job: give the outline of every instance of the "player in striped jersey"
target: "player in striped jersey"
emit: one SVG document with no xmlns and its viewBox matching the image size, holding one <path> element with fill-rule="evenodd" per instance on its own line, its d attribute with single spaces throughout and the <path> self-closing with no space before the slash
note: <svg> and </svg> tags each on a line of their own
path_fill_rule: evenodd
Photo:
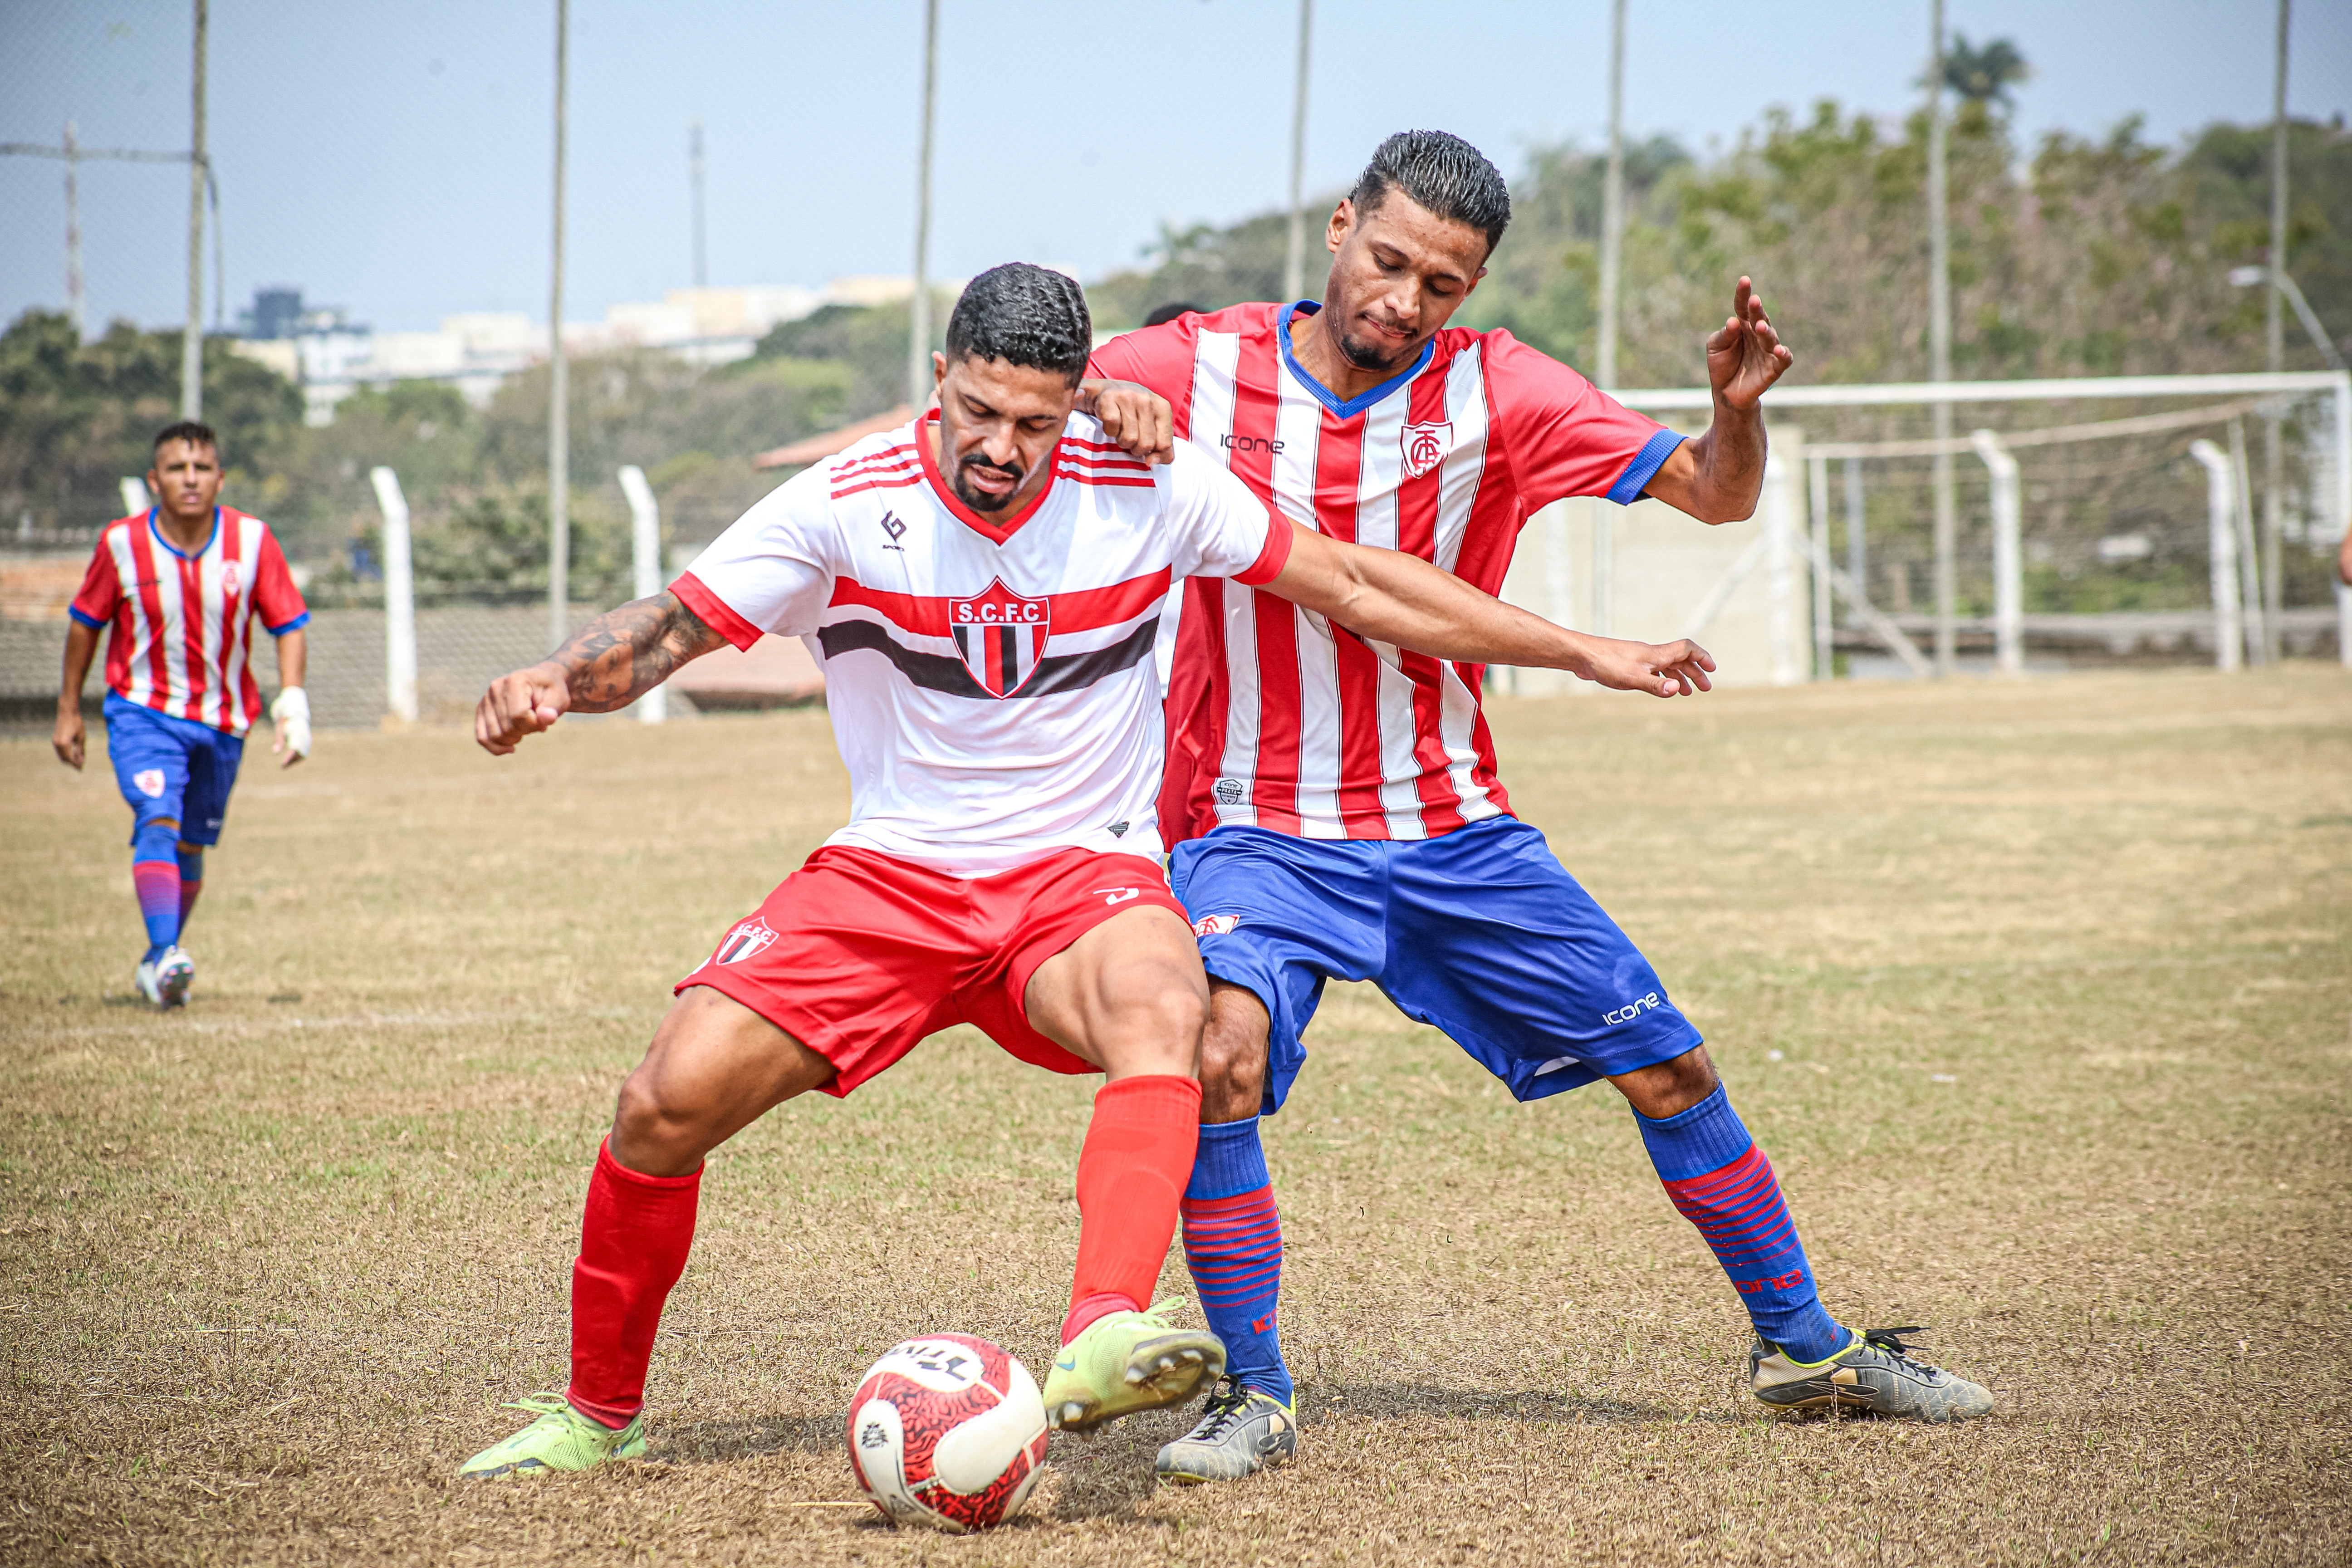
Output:
<svg viewBox="0 0 2352 1568">
<path fill-rule="evenodd" d="M 1757 1328 L 1750 1380 L 1758 1397 L 1780 1406 L 1837 1399 L 1942 1420 L 1990 1408 L 1985 1391 L 1906 1357 L 1899 1341 L 1853 1334 L 1825 1313 L 1771 1169 L 1732 1110 L 1696 1030 L 1674 1007 L 1651 966 L 1508 806 L 1479 699 L 1483 668 L 1403 650 L 1232 581 L 1190 584 L 1171 667 L 1161 822 L 1175 847 L 1171 880 L 1194 919 L 1213 994 L 1202 1059 L 1204 1127 L 1183 1213 L 1188 1259 L 1232 1365 L 1199 1427 L 1161 1452 L 1160 1473 L 1181 1481 L 1243 1476 L 1296 1451 L 1290 1382 L 1276 1331 L 1281 1237 L 1256 1121 L 1279 1107 L 1305 1057 L 1300 1039 L 1328 979 L 1375 980 L 1409 1016 L 1438 1025 L 1526 1100 L 1608 1077 L 1627 1096 L 1663 1183 L 1728 1271 Z M 1421 556 L 1490 593 L 1499 589 L 1520 527 L 1540 507 L 1568 496 L 1662 499 L 1706 523 L 1748 518 L 1760 491 L 1766 443 L 1759 399 L 1792 361 L 1743 277 L 1728 321 L 1706 344 L 1715 420 L 1696 441 L 1662 428 L 1506 332 L 1448 327 L 1509 221 L 1508 193 L 1497 171 L 1460 138 L 1414 131 L 1386 141 L 1327 226 L 1332 266 L 1323 300 L 1192 314 L 1113 340 L 1093 356 L 1092 374 L 1146 386 L 1170 403 L 1176 433 L 1213 454 L 1272 506 L 1332 537 Z M 1662 667 L 1714 666 L 1685 643 L 1643 652 Z M 1647 688 L 1669 697 L 1691 686 L 1668 679 Z"/>
<path fill-rule="evenodd" d="M 100 630 L 110 626 L 104 706 L 110 756 L 121 792 L 133 811 L 132 878 L 150 942 L 133 974 L 140 994 L 160 1008 L 181 1005 L 193 982 L 194 963 L 178 942 L 203 886 L 203 849 L 217 843 L 248 730 L 263 714 L 259 692 L 248 668 L 253 620 L 275 637 L 280 691 L 269 710 L 278 733 L 273 749 L 289 767 L 308 755 L 312 742 L 304 679 L 308 612 L 276 539 L 262 521 L 216 502 L 224 477 L 215 434 L 202 423 L 186 420 L 159 433 L 147 481 L 155 505 L 107 525 L 73 603 L 53 745 L 60 760 L 79 771 L 85 765 L 86 738 L 79 698 Z"/>
</svg>

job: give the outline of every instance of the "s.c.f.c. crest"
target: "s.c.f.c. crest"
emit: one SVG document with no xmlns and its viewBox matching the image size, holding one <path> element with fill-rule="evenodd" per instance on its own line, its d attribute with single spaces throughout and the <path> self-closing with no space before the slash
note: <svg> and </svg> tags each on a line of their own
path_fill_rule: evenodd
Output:
<svg viewBox="0 0 2352 1568">
<path fill-rule="evenodd" d="M 1402 428 L 1402 474 L 1407 479 L 1418 478 L 1439 466 L 1453 447 L 1453 426 L 1450 422 L 1408 423 Z"/>
<path fill-rule="evenodd" d="M 1027 598 L 1013 593 L 996 578 L 982 594 L 949 600 L 949 621 L 961 660 L 976 682 L 993 698 L 1013 696 L 1033 677 L 1041 659 L 1050 628 L 1050 598 Z"/>
<path fill-rule="evenodd" d="M 221 571 L 222 594 L 225 598 L 233 599 L 237 596 L 241 584 L 240 563 L 235 560 L 228 560 L 223 563 Z"/>
<path fill-rule="evenodd" d="M 740 922 L 730 931 L 714 953 L 714 962 L 720 965 L 733 964 L 756 955 L 776 941 L 779 935 L 763 919 L 756 916 L 750 920 Z"/>
</svg>

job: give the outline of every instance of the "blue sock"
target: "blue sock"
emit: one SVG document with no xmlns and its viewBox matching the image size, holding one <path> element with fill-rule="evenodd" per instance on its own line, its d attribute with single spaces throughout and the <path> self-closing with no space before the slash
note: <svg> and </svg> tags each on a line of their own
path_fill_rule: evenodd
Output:
<svg viewBox="0 0 2352 1568">
<path fill-rule="evenodd" d="M 194 906 L 201 893 L 204 875 L 204 858 L 202 847 L 193 848 L 182 845 L 176 853 L 180 879 L 180 928 L 184 931 Z"/>
<path fill-rule="evenodd" d="M 150 941 L 147 962 L 177 941 L 180 926 L 181 890 L 175 824 L 152 821 L 138 824 L 132 840 L 134 889 Z"/>
<path fill-rule="evenodd" d="M 1280 1228 L 1255 1117 L 1242 1121 L 1201 1126 L 1194 1169 L 1181 1205 L 1185 1253 L 1209 1326 L 1226 1346 L 1228 1373 L 1242 1384 L 1289 1405 L 1294 1397 L 1293 1379 L 1280 1354 L 1276 1324 L 1282 1250 Z"/>
<path fill-rule="evenodd" d="M 1771 1167 L 1730 1106 L 1720 1084 L 1706 1099 L 1675 1116 L 1655 1120 L 1634 1114 L 1656 1172 L 1676 1208 L 1699 1229 L 1739 1293 L 1759 1336 L 1801 1363 L 1816 1363 L 1843 1351 L 1853 1336 L 1821 1308 L 1815 1281 Z"/>
</svg>

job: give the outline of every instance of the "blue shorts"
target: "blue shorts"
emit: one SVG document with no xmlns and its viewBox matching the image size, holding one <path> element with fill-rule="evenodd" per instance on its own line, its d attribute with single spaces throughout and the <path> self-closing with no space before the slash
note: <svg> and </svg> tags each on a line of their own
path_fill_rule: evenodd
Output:
<svg viewBox="0 0 2352 1568">
<path fill-rule="evenodd" d="M 1702 1043 L 1699 1032 L 1672 1005 L 1654 968 L 1553 856 L 1540 833 L 1513 817 L 1493 817 L 1425 841 L 1311 840 L 1250 826 L 1224 826 L 1173 851 L 1171 882 L 1193 920 L 1209 975 L 1250 989 L 1266 1005 L 1271 1020 L 1265 1112 L 1278 1110 L 1306 1058 L 1300 1039 L 1328 979 L 1372 980 L 1405 1016 L 1440 1028 L 1526 1101 L 1673 1058 Z"/>
<path fill-rule="evenodd" d="M 103 703 L 110 755 L 120 790 L 134 812 L 133 834 L 152 820 L 176 820 L 181 842 L 208 846 L 217 844 L 245 741 L 205 723 L 158 713 L 110 692 Z"/>
</svg>

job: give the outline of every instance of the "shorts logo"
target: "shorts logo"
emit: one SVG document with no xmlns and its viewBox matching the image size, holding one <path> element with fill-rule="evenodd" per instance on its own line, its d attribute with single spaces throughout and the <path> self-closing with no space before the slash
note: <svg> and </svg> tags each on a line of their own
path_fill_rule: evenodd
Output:
<svg viewBox="0 0 2352 1568">
<path fill-rule="evenodd" d="M 241 582 L 240 563 L 231 559 L 223 564 L 221 574 L 222 592 L 225 598 L 233 599 L 238 595 Z"/>
<path fill-rule="evenodd" d="M 1000 699 L 1014 695 L 1035 672 L 1050 631 L 1050 599 L 1018 596 L 997 579 L 980 595 L 949 600 L 949 617 L 951 632 L 964 666 L 987 694 Z"/>
<path fill-rule="evenodd" d="M 1237 778 L 1225 777 L 1218 779 L 1213 789 L 1217 803 L 1222 805 L 1234 805 L 1243 803 L 1246 791 L 1244 784 Z"/>
<path fill-rule="evenodd" d="M 1418 478 L 1439 466 L 1453 446 L 1454 429 L 1450 422 L 1403 425 L 1401 435 L 1403 477 L 1409 479 Z"/>
<path fill-rule="evenodd" d="M 161 798 L 166 788 L 166 775 L 161 769 L 146 769 L 134 773 L 132 782 L 142 794 L 152 799 Z"/>
<path fill-rule="evenodd" d="M 1632 1022 L 1643 1013 L 1663 1005 L 1662 996 L 1654 992 L 1602 1015 L 1604 1025 L 1611 1026 Z"/>
<path fill-rule="evenodd" d="M 778 933 L 761 918 L 755 918 L 740 923 L 730 931 L 714 954 L 714 963 L 722 965 L 733 964 L 756 955 L 777 940 Z"/>
<path fill-rule="evenodd" d="M 1134 887 L 1092 889 L 1093 894 L 1105 897 L 1107 906 L 1114 907 L 1139 897 L 1140 889 Z"/>
<path fill-rule="evenodd" d="M 1204 916 L 1192 923 L 1192 931 L 1196 937 L 1229 934 L 1241 923 L 1241 916 L 1230 914 Z"/>
</svg>

